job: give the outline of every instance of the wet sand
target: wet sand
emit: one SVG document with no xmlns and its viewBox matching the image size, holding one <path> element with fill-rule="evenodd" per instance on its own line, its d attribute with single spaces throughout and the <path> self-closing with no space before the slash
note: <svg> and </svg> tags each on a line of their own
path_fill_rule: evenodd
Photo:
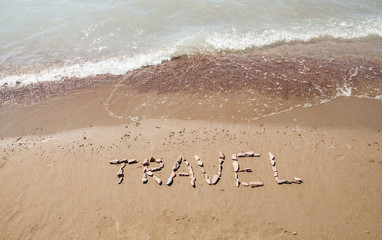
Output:
<svg viewBox="0 0 382 240">
<path fill-rule="evenodd" d="M 145 68 L 111 80 L 107 83 L 75 87 L 65 93 L 53 94 L 33 104 L 15 101 L 0 107 L 0 182 L 0 239 L 255 239 L 382 239 L 381 191 L 382 149 L 382 101 L 341 97 L 320 105 L 311 107 L 298 107 L 290 111 L 257 119 L 253 106 L 240 102 L 248 97 L 244 94 L 249 88 L 257 89 L 244 80 L 227 84 L 220 94 L 229 98 L 232 105 L 212 111 L 221 100 L 217 94 L 220 84 L 213 85 L 214 78 L 206 78 L 202 85 L 200 81 L 189 82 L 189 88 L 171 91 L 171 87 L 180 87 L 187 83 L 176 85 L 177 80 L 186 80 L 181 76 L 154 75 L 162 68 L 184 67 L 179 71 L 166 69 L 166 73 L 182 73 L 187 66 L 196 66 L 183 63 L 194 59 L 182 58 L 161 65 Z M 239 173 L 240 182 L 261 181 L 265 186 L 256 188 L 236 187 L 231 155 L 243 151 L 260 153 L 261 157 L 239 159 L 240 168 L 252 168 L 252 173 Z M 192 187 L 188 178 L 176 176 L 172 186 L 165 185 L 178 155 L 183 155 L 191 164 L 195 172 L 196 188 Z M 160 186 L 150 176 L 148 184 L 142 184 L 143 159 L 151 156 L 163 159 L 164 168 L 155 174 L 164 182 Z M 200 157 L 210 178 L 218 172 L 218 158 L 221 150 L 226 156 L 220 181 L 214 186 L 208 186 L 193 155 Z M 280 179 L 303 178 L 303 184 L 276 184 L 267 152 L 274 153 Z M 117 173 L 120 166 L 110 165 L 109 160 L 135 157 L 139 163 L 126 166 L 124 181 L 118 185 Z M 277 98 L 273 91 L 266 92 L 256 91 L 253 98 L 261 105 L 267 104 L 266 100 L 276 98 L 275 102 L 288 104 L 283 97 Z M 200 105 L 195 94 L 214 94 L 211 101 L 203 100 Z M 166 78 L 173 82 L 162 89 L 157 85 Z M 165 97 L 169 104 L 158 110 L 158 101 Z M 296 93 L 292 104 L 306 103 Z M 357 75 L 361 79 L 371 76 L 366 71 Z M 205 71 L 213 68 L 205 57 Z M 228 74 L 222 73 L 218 79 L 233 77 Z M 179 171 L 186 172 L 187 168 L 183 162 Z M 232 67 L 233 76 L 241 72 Z M 345 65 L 338 70 L 348 73 Z M 204 56 L 199 56 L 198 63 L 203 63 Z M 276 84 L 261 81 L 255 84 Z M 146 83 L 137 80 L 151 78 Z M 20 99 L 28 99 L 23 92 Z M 290 66 L 284 70 L 294 72 Z M 283 59 L 275 58 L 273 64 Z M 176 61 L 183 61 L 179 66 Z"/>
</svg>

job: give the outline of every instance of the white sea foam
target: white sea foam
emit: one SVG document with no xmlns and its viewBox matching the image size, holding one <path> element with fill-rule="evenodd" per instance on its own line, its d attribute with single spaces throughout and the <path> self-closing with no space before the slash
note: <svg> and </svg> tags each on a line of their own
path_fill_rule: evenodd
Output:
<svg viewBox="0 0 382 240">
<path fill-rule="evenodd" d="M 281 25 L 274 28 L 259 28 L 252 30 L 238 30 L 234 28 L 227 30 L 206 30 L 202 29 L 191 33 L 187 35 L 182 35 L 171 42 L 138 47 L 144 49 L 148 47 L 149 50 L 145 50 L 140 53 L 133 54 L 129 51 L 126 55 L 134 57 L 108 57 L 102 56 L 103 60 L 91 61 L 87 61 L 64 59 L 64 61 L 72 62 L 72 64 L 66 64 L 60 67 L 48 67 L 41 71 L 18 74 L 12 73 L 0 73 L 0 85 L 6 84 L 13 86 L 19 83 L 23 85 L 43 81 L 55 81 L 73 77 L 82 78 L 103 74 L 107 74 L 118 75 L 143 66 L 158 64 L 164 60 L 168 60 L 173 56 L 178 56 L 184 54 L 189 54 L 230 50 L 244 50 L 249 48 L 266 46 L 281 42 L 302 41 L 306 42 L 314 39 L 326 37 L 349 39 L 354 39 L 366 37 L 374 35 L 382 37 L 382 18 L 369 18 L 369 19 L 347 22 L 336 19 L 332 19 L 325 24 L 318 23 L 311 20 L 306 20 L 299 23 L 293 23 L 287 26 Z M 344 96 L 351 96 L 351 88 L 344 87 L 341 91 Z M 97 49 L 111 48 L 105 46 L 98 46 Z"/>
<path fill-rule="evenodd" d="M 148 54 L 139 54 L 131 58 L 127 58 L 123 59 L 113 58 L 96 62 L 85 62 L 57 68 L 49 68 L 38 73 L 33 73 L 17 75 L 11 75 L 0 79 L 0 84 L 7 84 L 10 86 L 15 86 L 16 84 L 20 84 L 24 85 L 34 83 L 46 81 L 57 81 L 66 78 L 83 78 L 103 74 L 108 74 L 117 75 L 125 73 L 131 70 L 139 68 L 143 66 L 158 64 L 165 60 L 170 60 L 170 54 L 165 51 L 159 51 Z"/>
</svg>

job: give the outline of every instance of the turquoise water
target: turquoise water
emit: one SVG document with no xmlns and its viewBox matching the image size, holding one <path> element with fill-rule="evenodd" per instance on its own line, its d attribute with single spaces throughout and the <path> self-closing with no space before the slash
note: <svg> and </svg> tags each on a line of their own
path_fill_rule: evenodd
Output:
<svg viewBox="0 0 382 240">
<path fill-rule="evenodd" d="M 319 39 L 341 39 L 356 40 L 382 37 L 382 1 L 338 1 L 333 0 L 311 1 L 280 0 L 276 1 L 259 1 L 165 0 L 159 1 L 137 0 L 128 1 L 116 0 L 91 1 L 87 0 L 63 0 L 59 1 L 45 0 L 2 0 L 0 4 L 0 85 L 7 83 L 12 86 L 17 82 L 25 84 L 41 81 L 52 81 L 70 77 L 85 77 L 108 73 L 113 74 L 121 74 L 146 65 L 156 64 L 175 56 L 210 52 L 243 51 L 296 41 L 310 42 Z"/>
</svg>

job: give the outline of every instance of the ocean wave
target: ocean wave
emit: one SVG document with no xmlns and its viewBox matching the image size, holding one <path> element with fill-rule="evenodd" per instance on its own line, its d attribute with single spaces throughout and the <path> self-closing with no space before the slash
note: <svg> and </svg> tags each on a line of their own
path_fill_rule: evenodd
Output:
<svg viewBox="0 0 382 240">
<path fill-rule="evenodd" d="M 131 57 L 127 57 L 123 56 L 119 57 L 106 58 L 96 61 L 70 62 L 58 67 L 48 67 L 42 71 L 17 74 L 10 74 L 0 73 L 0 86 L 5 84 L 9 86 L 24 85 L 45 81 L 56 81 L 68 78 L 83 78 L 103 74 L 119 75 L 138 68 L 149 65 L 155 65 L 180 55 L 189 55 L 201 53 L 212 53 L 230 50 L 236 51 L 269 46 L 278 43 L 287 43 L 295 41 L 300 41 L 307 42 L 322 38 L 345 39 L 360 39 L 372 36 L 382 37 L 382 18 L 371 18 L 356 22 L 348 22 L 337 19 L 332 19 L 325 24 L 319 24 L 315 21 L 311 20 L 293 24 L 286 28 L 266 28 L 249 31 L 238 30 L 232 27 L 230 30 L 214 31 L 208 31 L 202 30 L 190 35 L 181 37 L 173 42 L 163 46 L 158 46 L 144 53 L 136 54 Z"/>
</svg>

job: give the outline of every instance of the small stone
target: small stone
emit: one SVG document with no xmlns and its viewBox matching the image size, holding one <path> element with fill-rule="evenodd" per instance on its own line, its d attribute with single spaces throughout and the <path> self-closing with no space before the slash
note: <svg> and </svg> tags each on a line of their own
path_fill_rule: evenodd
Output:
<svg viewBox="0 0 382 240">
<path fill-rule="evenodd" d="M 150 157 L 150 161 L 149 159 L 150 162 L 155 162 L 155 158 L 154 157 Z"/>
<path fill-rule="evenodd" d="M 123 169 L 122 168 L 118 170 L 120 171 L 117 172 L 117 177 L 120 178 L 124 176 Z"/>
<path fill-rule="evenodd" d="M 273 154 L 269 152 L 269 156 L 270 160 L 275 160 L 275 158 Z"/>
<path fill-rule="evenodd" d="M 303 182 L 300 181 L 292 180 L 292 183 L 297 184 L 301 184 Z"/>
<path fill-rule="evenodd" d="M 180 164 L 183 158 L 181 157 L 183 156 L 178 156 L 177 161 L 179 164 Z"/>
<path fill-rule="evenodd" d="M 195 155 L 194 157 L 196 161 L 200 161 L 200 160 L 199 156 Z"/>
<path fill-rule="evenodd" d="M 238 179 L 238 173 L 236 172 L 233 174 L 235 175 L 235 179 Z"/>
<path fill-rule="evenodd" d="M 143 168 L 143 172 L 144 174 L 147 170 L 148 169 L 147 166 L 144 166 Z"/>
<path fill-rule="evenodd" d="M 156 182 L 160 185 L 162 184 L 162 181 L 157 177 L 155 176 L 153 177 Z"/>
<path fill-rule="evenodd" d="M 153 175 L 154 174 L 150 171 L 147 171 L 147 175 L 152 177 Z"/>
<path fill-rule="evenodd" d="M 221 172 L 223 168 L 222 169 L 222 165 L 219 165 L 219 171 Z"/>
<path fill-rule="evenodd" d="M 236 187 L 239 187 L 240 185 L 239 179 L 236 179 Z"/>
<path fill-rule="evenodd" d="M 148 180 L 147 178 L 142 178 L 142 183 L 145 184 L 149 181 Z"/>
<path fill-rule="evenodd" d="M 173 171 L 177 171 L 179 169 L 180 165 L 178 162 L 175 162 L 173 166 Z"/>
<path fill-rule="evenodd" d="M 188 168 L 190 174 L 193 175 L 195 175 L 193 173 L 193 169 L 191 165 L 189 165 Z"/>
<path fill-rule="evenodd" d="M 224 160 L 219 158 L 219 163 L 221 166 L 224 162 Z"/>
<path fill-rule="evenodd" d="M 118 184 L 121 184 L 123 181 L 124 177 L 120 177 L 119 180 Z"/>
<path fill-rule="evenodd" d="M 274 177 L 278 177 L 278 172 L 274 172 Z"/>
<path fill-rule="evenodd" d="M 283 180 L 285 184 L 291 184 L 294 183 L 290 180 Z"/>
<path fill-rule="evenodd" d="M 261 157 L 261 154 L 256 153 L 252 156 L 255 157 Z"/>
<path fill-rule="evenodd" d="M 203 167 L 203 165 L 202 161 L 198 160 L 200 161 L 197 162 L 199 166 Z"/>
<path fill-rule="evenodd" d="M 177 174 L 180 176 L 190 176 L 190 174 L 189 173 L 181 172 Z"/>
<path fill-rule="evenodd" d="M 129 164 L 132 164 L 137 163 L 137 160 L 135 159 L 130 159 L 126 162 Z"/>
<path fill-rule="evenodd" d="M 293 235 L 297 235 L 297 232 L 293 232 Z"/>
<path fill-rule="evenodd" d="M 250 184 L 249 184 L 252 188 L 257 187 L 264 186 L 263 182 L 250 182 Z"/>
<path fill-rule="evenodd" d="M 206 178 L 205 180 L 209 186 L 210 185 L 212 184 L 209 178 Z"/>
<path fill-rule="evenodd" d="M 160 168 L 164 168 L 164 163 L 162 161 L 159 165 Z"/>
<path fill-rule="evenodd" d="M 192 187 L 195 187 L 195 182 L 192 178 L 190 181 Z"/>
<path fill-rule="evenodd" d="M 237 172 L 239 171 L 239 165 L 237 161 L 233 161 L 233 163 L 234 171 Z"/>
<path fill-rule="evenodd" d="M 155 162 L 158 163 L 162 163 L 162 159 L 160 157 L 159 159 L 155 159 Z"/>
<path fill-rule="evenodd" d="M 118 161 L 120 162 L 118 163 L 128 163 L 128 159 L 122 159 Z"/>
<path fill-rule="evenodd" d="M 145 158 L 143 162 L 142 161 L 143 166 L 149 166 L 149 162 L 147 158 Z"/>
<path fill-rule="evenodd" d="M 279 172 L 278 171 L 276 166 L 272 166 L 272 170 L 275 172 Z"/>
<path fill-rule="evenodd" d="M 161 167 L 153 167 L 148 170 L 152 172 L 153 172 L 161 170 Z"/>
<path fill-rule="evenodd" d="M 176 177 L 176 173 L 173 171 L 171 174 L 171 178 L 172 178 Z"/>
<path fill-rule="evenodd" d="M 253 157 L 254 156 L 254 152 L 250 151 L 249 152 L 245 152 L 245 156 L 248 157 Z"/>
<path fill-rule="evenodd" d="M 173 182 L 173 178 L 171 177 L 169 178 L 168 179 L 166 183 L 166 185 L 170 186 L 170 184 L 171 186 Z"/>
<path fill-rule="evenodd" d="M 302 182 L 303 180 L 301 178 L 295 177 L 294 176 L 294 180 Z"/>
<path fill-rule="evenodd" d="M 249 184 L 245 182 L 241 182 L 241 186 L 242 185 L 246 187 L 250 186 L 249 185 Z"/>
<path fill-rule="evenodd" d="M 237 157 L 243 157 L 247 156 L 243 153 L 241 152 L 237 154 Z"/>
<path fill-rule="evenodd" d="M 188 166 L 190 165 L 188 161 L 184 160 L 184 161 L 187 167 Z"/>
<path fill-rule="evenodd" d="M 220 177 L 222 176 L 222 172 L 220 170 L 217 175 Z"/>
<path fill-rule="evenodd" d="M 236 161 L 237 159 L 237 155 L 235 154 L 232 155 L 232 160 Z"/>
<path fill-rule="evenodd" d="M 219 176 L 218 175 L 214 175 L 214 176 L 212 180 L 212 184 L 214 185 L 218 182 L 219 178 Z"/>
<path fill-rule="evenodd" d="M 109 161 L 109 164 L 119 164 L 119 160 L 117 159 Z"/>
<path fill-rule="evenodd" d="M 220 159 L 224 160 L 225 158 L 225 156 L 223 152 L 219 152 L 219 159 Z"/>
<path fill-rule="evenodd" d="M 206 173 L 202 167 L 201 170 L 202 174 L 205 174 Z"/>
<path fill-rule="evenodd" d="M 274 165 L 276 164 L 274 160 L 270 160 L 272 166 L 276 166 Z"/>
</svg>

